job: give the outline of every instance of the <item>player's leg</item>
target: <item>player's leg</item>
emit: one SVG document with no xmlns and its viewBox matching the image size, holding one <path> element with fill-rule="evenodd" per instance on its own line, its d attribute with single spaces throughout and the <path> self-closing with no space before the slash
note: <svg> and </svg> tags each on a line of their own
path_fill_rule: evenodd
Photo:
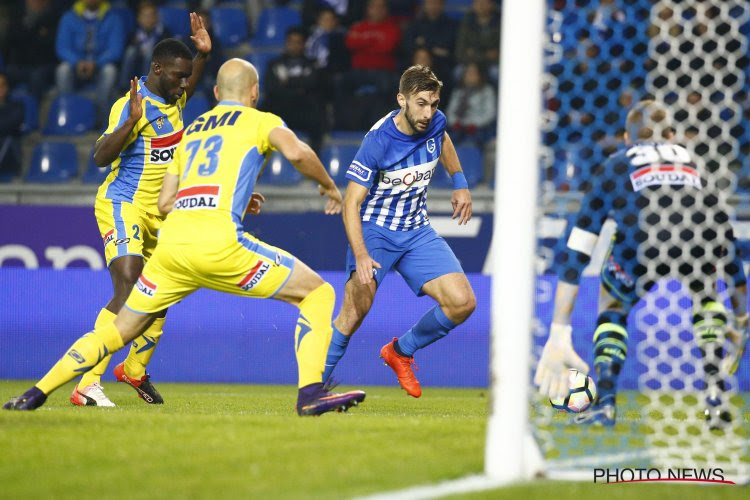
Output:
<svg viewBox="0 0 750 500">
<path fill-rule="evenodd" d="M 421 388 L 412 370 L 414 353 L 442 338 L 471 315 L 476 306 L 476 300 L 471 286 L 458 261 L 449 246 L 430 226 L 417 231 L 409 243 L 409 247 L 395 267 L 417 295 L 429 295 L 438 304 L 426 312 L 419 321 L 402 336 L 383 346 L 379 354 L 396 374 L 400 385 L 413 397 L 421 397 Z"/>
<path fill-rule="evenodd" d="M 123 308 L 113 322 L 108 322 L 101 325 L 77 340 L 43 378 L 21 396 L 13 398 L 4 405 L 3 409 L 20 410 L 32 410 L 41 406 L 46 400 L 48 395 L 61 386 L 79 375 L 92 369 L 105 356 L 119 350 L 127 343 L 142 333 L 153 319 L 150 315 L 136 313 L 127 309 Z"/>
<path fill-rule="evenodd" d="M 333 323 L 333 332 L 327 356 L 323 380 L 328 381 L 338 363 L 345 353 L 351 337 L 355 333 L 370 310 L 377 288 L 385 278 L 388 272 L 403 254 L 403 249 L 396 245 L 387 238 L 388 233 L 372 224 L 363 224 L 363 237 L 370 256 L 381 265 L 380 269 L 374 269 L 374 280 L 367 284 L 361 284 L 356 276 L 356 261 L 350 247 L 347 249 L 346 266 L 346 273 L 349 278 L 346 284 L 343 302 L 337 317 Z"/>
</svg>

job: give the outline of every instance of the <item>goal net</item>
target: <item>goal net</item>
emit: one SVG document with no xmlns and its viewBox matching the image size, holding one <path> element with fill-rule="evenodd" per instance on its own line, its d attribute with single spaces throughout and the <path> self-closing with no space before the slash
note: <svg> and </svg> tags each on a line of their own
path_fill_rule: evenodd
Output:
<svg viewBox="0 0 750 500">
<path fill-rule="evenodd" d="M 736 373 L 730 374 L 723 360 L 734 350 L 727 333 L 735 319 L 731 299 L 742 279 L 736 269 L 735 248 L 747 259 L 745 221 L 750 152 L 750 62 L 750 5 L 740 0 L 549 0 L 545 1 L 540 116 L 537 127 L 540 176 L 529 196 L 535 200 L 536 255 L 530 345 L 522 343 L 529 358 L 527 366 L 512 357 L 522 331 L 508 331 L 503 313 L 513 314 L 513 308 L 501 309 L 499 291 L 493 292 L 493 405 L 487 441 L 487 474 L 501 477 L 509 467 L 518 479 L 536 473 L 592 481 L 606 469 L 609 482 L 674 477 L 750 482 L 750 360 L 746 354 Z M 524 377 L 513 369 L 527 370 L 530 382 L 549 332 L 561 263 L 554 258 L 564 252 L 580 211 L 597 212 L 598 207 L 582 207 L 583 194 L 598 187 L 615 210 L 635 201 L 639 210 L 630 217 L 605 224 L 582 275 L 572 320 L 574 349 L 590 365 L 592 377 L 616 381 L 616 414 L 613 426 L 576 423 L 574 415 L 555 411 L 531 384 L 527 393 L 513 392 L 531 400 L 525 425 L 538 450 L 530 450 L 530 440 L 516 439 L 526 465 L 520 468 L 493 452 L 513 433 L 502 426 L 513 425 L 511 399 L 499 389 L 513 390 L 513 381 Z M 610 190 L 599 176 L 609 155 L 627 148 L 624 136 L 628 111 L 646 98 L 662 104 L 668 112 L 675 147 L 648 145 L 625 154 L 630 170 L 621 170 L 622 182 Z M 503 100 L 500 102 L 498 197 L 503 195 L 503 160 L 514 145 L 503 146 Z M 501 200 L 493 250 L 498 254 L 509 229 Z M 493 268 L 493 287 L 501 287 L 511 269 L 502 265 Z M 722 230 L 725 214 L 730 218 L 736 240 Z M 627 313 L 620 323 L 601 312 L 610 310 Z M 617 376 L 599 374 L 594 366 L 613 366 Z M 500 89 L 511 84 L 502 64 Z M 641 297 L 631 308 L 624 306 L 634 293 Z M 510 54 L 504 33 L 501 60 Z M 692 180 L 690 168 L 703 180 Z M 600 300 L 602 286 L 608 293 Z"/>
</svg>

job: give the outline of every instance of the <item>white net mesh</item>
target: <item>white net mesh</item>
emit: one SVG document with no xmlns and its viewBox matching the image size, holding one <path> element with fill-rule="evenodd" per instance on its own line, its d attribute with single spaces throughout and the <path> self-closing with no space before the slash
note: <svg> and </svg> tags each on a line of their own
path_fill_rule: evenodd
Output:
<svg viewBox="0 0 750 500">
<path fill-rule="evenodd" d="M 571 416 L 555 412 L 544 398 L 535 397 L 532 413 L 535 433 L 550 470 L 575 470 L 590 474 L 594 467 L 651 467 L 661 470 L 684 468 L 719 468 L 732 480 L 747 481 L 750 477 L 749 413 L 750 373 L 747 359 L 733 377 L 719 369 L 727 348 L 725 324 L 733 321 L 728 298 L 738 273 L 732 269 L 735 244 L 725 236 L 725 216 L 734 213 L 727 201 L 737 190 L 743 191 L 750 133 L 748 107 L 750 65 L 746 56 L 750 31 L 750 6 L 744 1 L 614 0 L 565 2 L 549 0 L 542 159 L 544 218 L 539 228 L 541 268 L 557 273 L 566 263 L 552 263 L 551 255 L 563 253 L 567 237 L 579 210 L 596 212 L 600 207 L 581 206 L 579 192 L 599 189 L 610 202 L 611 213 L 633 202 L 638 209 L 633 216 L 598 230 L 600 244 L 583 276 L 573 320 L 575 350 L 592 366 L 614 358 L 617 364 L 616 423 L 612 427 L 574 424 Z M 627 110 L 646 97 L 665 104 L 671 114 L 676 148 L 647 145 L 627 153 L 628 170 L 620 170 L 622 184 L 602 182 L 599 168 L 616 149 L 623 146 Z M 533 367 L 538 359 L 550 325 L 556 278 L 548 273 L 538 277 Z M 604 264 L 604 281 L 612 280 L 603 301 L 599 299 L 600 273 Z M 632 309 L 623 306 L 631 280 L 631 293 L 642 297 Z M 704 182 L 702 187 L 691 186 L 689 166 L 693 165 Z M 657 176 L 684 175 L 673 182 Z M 628 322 L 616 319 L 624 311 Z M 607 253 L 611 235 L 614 251 Z"/>
</svg>

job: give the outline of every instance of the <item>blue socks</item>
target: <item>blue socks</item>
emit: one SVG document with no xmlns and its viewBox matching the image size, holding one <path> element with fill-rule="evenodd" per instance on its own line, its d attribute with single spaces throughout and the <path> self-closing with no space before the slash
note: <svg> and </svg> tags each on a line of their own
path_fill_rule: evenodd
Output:
<svg viewBox="0 0 750 500">
<path fill-rule="evenodd" d="M 395 343 L 394 348 L 401 355 L 409 357 L 413 356 L 414 352 L 429 345 L 447 335 L 457 325 L 448 318 L 443 312 L 440 307 L 436 305 L 431 309 L 409 330 Z"/>
<path fill-rule="evenodd" d="M 323 373 L 323 382 L 328 381 L 335 367 L 345 353 L 350 339 L 352 337 L 344 335 L 332 324 L 333 332 L 327 355 L 324 372 Z"/>
</svg>

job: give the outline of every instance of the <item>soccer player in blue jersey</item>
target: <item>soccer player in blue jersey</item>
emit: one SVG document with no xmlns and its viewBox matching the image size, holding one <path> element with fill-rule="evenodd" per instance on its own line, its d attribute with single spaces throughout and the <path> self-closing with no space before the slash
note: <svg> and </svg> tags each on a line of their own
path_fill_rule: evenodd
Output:
<svg viewBox="0 0 750 500">
<path fill-rule="evenodd" d="M 114 289 L 112 298 L 100 311 L 95 322 L 96 326 L 111 322 L 125 302 L 148 259 L 154 251 L 157 235 L 164 217 L 158 210 L 157 200 L 165 173 L 183 133 L 183 110 L 187 100 L 191 97 L 202 74 L 211 50 L 211 38 L 197 13 L 190 13 L 191 38 L 197 50 L 195 58 L 184 43 L 176 39 L 165 39 L 154 46 L 149 76 L 131 79 L 131 90 L 112 105 L 108 127 L 97 141 L 94 150 L 94 162 L 101 167 L 109 166 L 111 171 L 98 190 L 94 208 Z M 145 371 L 162 334 L 166 311 L 162 311 L 143 335 L 133 342 L 126 360 L 113 369 L 116 379 L 133 387 L 144 402 L 160 405 L 164 401 Z M 92 370 L 84 374 L 70 395 L 71 403 L 78 406 L 116 406 L 104 393 L 100 382 L 112 355 L 104 357 Z"/>
<path fill-rule="evenodd" d="M 401 76 L 397 98 L 400 109 L 391 112 L 376 123 L 367 134 L 346 175 L 349 180 L 344 202 L 343 217 L 349 245 L 347 256 L 347 280 L 343 303 L 335 321 L 323 379 L 328 380 L 335 366 L 344 354 L 351 336 L 358 328 L 371 308 L 377 288 L 391 269 L 398 271 L 416 295 L 430 295 L 437 303 L 412 328 L 399 338 L 395 338 L 381 349 L 380 355 L 396 374 L 400 385 L 411 397 L 420 398 L 421 387 L 412 370 L 414 353 L 445 336 L 470 316 L 476 305 L 474 293 L 457 259 L 447 244 L 430 225 L 426 209 L 426 190 L 440 160 L 453 180 L 454 189 L 451 201 L 458 224 L 466 224 L 472 215 L 471 196 L 454 147 L 446 130 L 446 117 L 438 108 L 442 84 L 429 68 L 417 65 L 407 69 Z"/>
<path fill-rule="evenodd" d="M 677 278 L 690 290 L 693 300 L 693 329 L 702 357 L 706 389 L 706 416 L 711 428 L 719 428 L 732 419 L 721 396 L 725 388 L 722 371 L 734 373 L 746 339 L 744 332 L 748 322 L 746 280 L 727 213 L 711 176 L 697 168 L 691 155 L 684 147 L 672 143 L 673 134 L 668 112 L 664 106 L 654 101 L 642 101 L 629 112 L 626 122 L 626 148 L 615 153 L 593 172 L 574 225 L 568 233 L 565 248 L 556 257 L 558 281 L 550 334 L 538 364 L 534 380 L 542 393 L 552 398 L 563 397 L 568 391 L 568 368 L 588 372 L 588 365 L 576 354 L 571 341 L 571 316 L 582 272 L 589 261 L 603 224 L 608 217 L 615 221 L 617 229 L 602 268 L 598 319 L 593 338 L 598 397 L 590 410 L 578 416 L 576 422 L 611 426 L 615 424 L 617 380 L 627 354 L 627 318 L 634 305 L 663 277 Z M 722 303 L 715 298 L 718 279 L 727 282 L 733 308 L 734 322 Z M 734 347 L 733 357 L 725 357 L 723 342 L 726 333 Z M 729 362 L 729 368 L 721 371 L 722 359 Z"/>
</svg>

